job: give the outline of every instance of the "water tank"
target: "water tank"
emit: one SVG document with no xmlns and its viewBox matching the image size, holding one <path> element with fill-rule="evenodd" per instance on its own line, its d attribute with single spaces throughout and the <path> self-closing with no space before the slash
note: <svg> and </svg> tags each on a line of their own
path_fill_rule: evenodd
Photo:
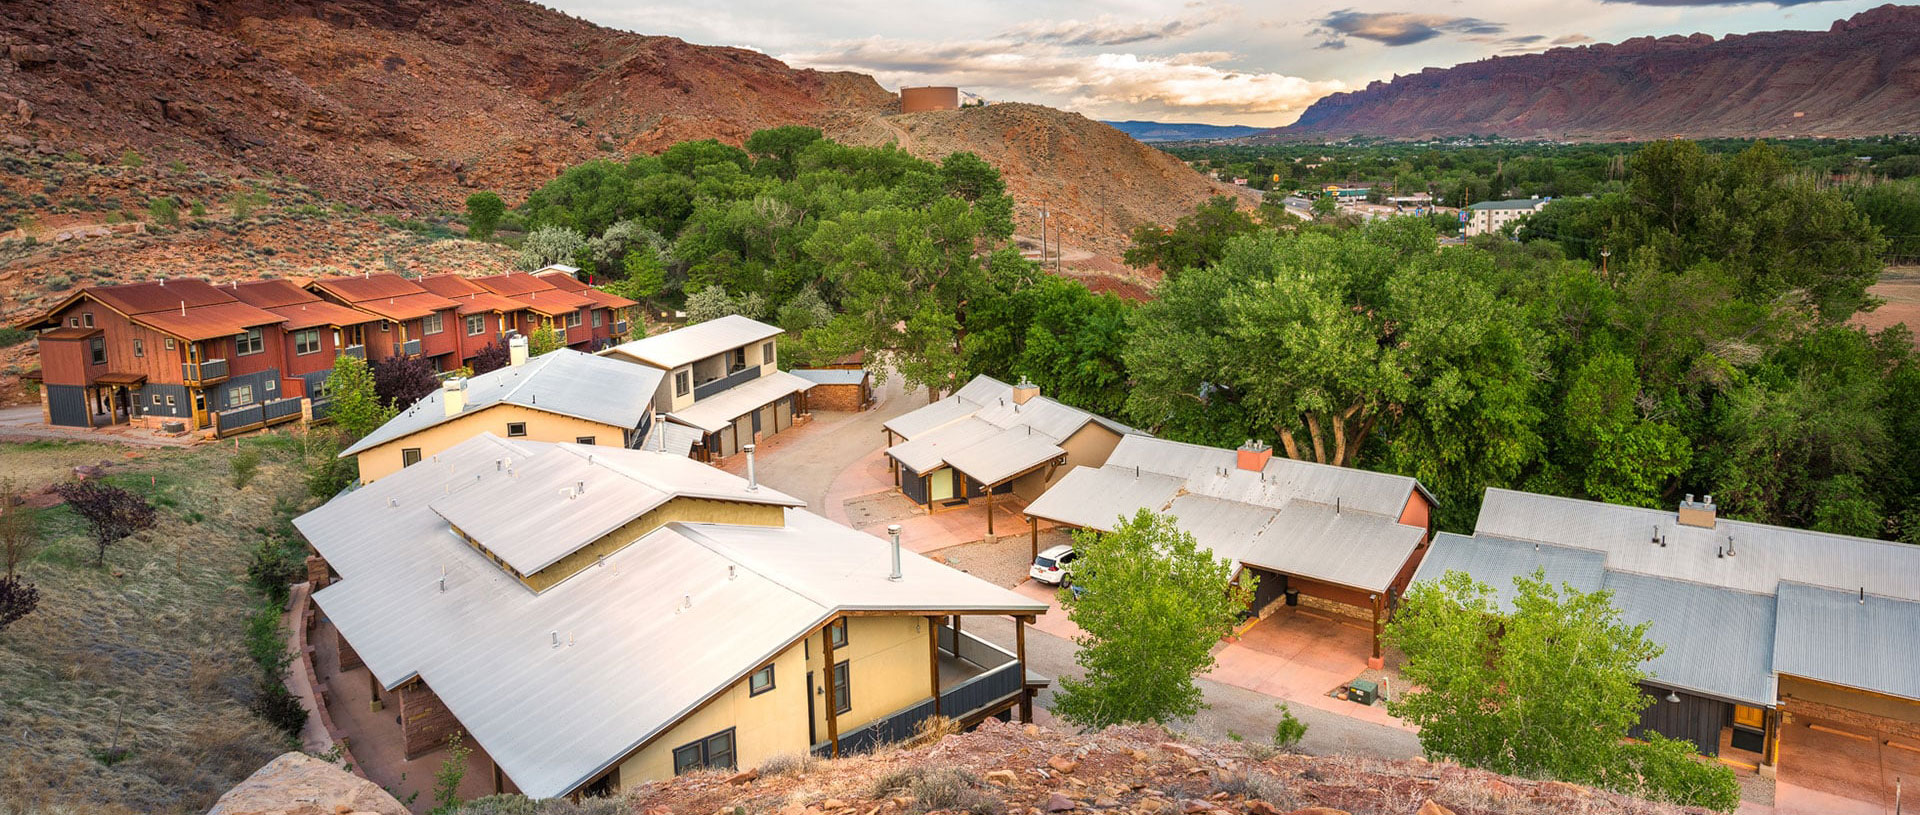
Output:
<svg viewBox="0 0 1920 815">
<path fill-rule="evenodd" d="M 900 92 L 902 113 L 949 110 L 957 110 L 960 105 L 958 88 L 953 86 L 929 86 L 921 87 L 902 88 Z"/>
</svg>

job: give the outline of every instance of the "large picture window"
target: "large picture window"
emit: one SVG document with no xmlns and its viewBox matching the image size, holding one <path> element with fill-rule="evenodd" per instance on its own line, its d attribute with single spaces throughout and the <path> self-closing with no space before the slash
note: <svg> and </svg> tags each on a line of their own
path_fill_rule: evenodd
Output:
<svg viewBox="0 0 1920 815">
<path fill-rule="evenodd" d="M 243 356 L 260 353 L 264 350 L 264 337 L 261 329 L 253 328 L 235 336 L 236 356 Z"/>
<path fill-rule="evenodd" d="M 294 332 L 294 337 L 297 355 L 306 355 L 319 352 L 322 346 L 321 333 L 319 328 L 311 328 Z"/>
<path fill-rule="evenodd" d="M 733 728 L 728 729 L 675 749 L 673 753 L 675 775 L 679 775 L 699 769 L 734 769 L 736 764 L 735 747 L 735 732 Z"/>
<path fill-rule="evenodd" d="M 484 334 L 486 330 L 485 315 L 483 314 L 468 315 L 465 319 L 467 336 L 475 336 Z"/>
<path fill-rule="evenodd" d="M 426 316 L 423 320 L 423 333 L 427 335 L 440 334 L 443 330 L 443 315 L 437 311 Z"/>
</svg>

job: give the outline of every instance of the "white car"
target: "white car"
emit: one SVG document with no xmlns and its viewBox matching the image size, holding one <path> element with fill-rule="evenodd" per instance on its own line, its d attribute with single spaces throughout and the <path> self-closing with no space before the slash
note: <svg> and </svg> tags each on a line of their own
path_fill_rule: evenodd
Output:
<svg viewBox="0 0 1920 815">
<path fill-rule="evenodd" d="M 1030 569 L 1030 576 L 1033 580 L 1050 585 L 1071 585 L 1073 564 L 1078 556 L 1072 546 L 1063 544 L 1054 546 L 1042 551 L 1034 561 Z"/>
</svg>

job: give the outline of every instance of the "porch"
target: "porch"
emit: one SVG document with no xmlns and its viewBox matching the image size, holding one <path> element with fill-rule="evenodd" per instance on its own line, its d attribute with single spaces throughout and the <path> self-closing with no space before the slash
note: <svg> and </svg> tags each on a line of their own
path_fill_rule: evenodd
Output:
<svg viewBox="0 0 1920 815">
<path fill-rule="evenodd" d="M 914 739 L 922 723 L 938 715 L 968 728 L 994 715 L 1009 719 L 1017 709 L 1023 721 L 1031 721 L 1031 693 L 1049 685 L 1051 680 L 1025 670 L 1023 657 L 965 632 L 961 616 L 930 618 L 943 621 L 935 627 L 937 645 L 931 658 L 936 666 L 934 687 L 928 698 L 813 745 L 812 753 L 822 756 L 868 751 L 879 745 Z M 1024 619 L 1016 622 L 1018 647 L 1024 652 Z"/>
</svg>

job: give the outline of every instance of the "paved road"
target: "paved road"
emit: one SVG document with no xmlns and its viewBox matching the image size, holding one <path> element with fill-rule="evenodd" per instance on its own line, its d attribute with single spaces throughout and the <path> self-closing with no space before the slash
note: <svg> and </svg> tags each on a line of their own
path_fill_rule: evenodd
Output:
<svg viewBox="0 0 1920 815">
<path fill-rule="evenodd" d="M 838 475 L 884 444 L 883 426 L 886 421 L 926 404 L 926 390 L 905 391 L 898 376 L 892 376 L 886 385 L 876 390 L 876 408 L 855 415 L 818 413 L 815 425 L 802 428 L 790 441 L 771 447 L 756 460 L 757 479 L 768 486 L 806 502 L 811 511 L 826 515 L 825 498 L 831 484 Z"/>
<path fill-rule="evenodd" d="M 1421 754 L 1417 736 L 1412 732 L 1354 719 L 1296 703 L 1290 706 L 1291 713 L 1310 728 L 1299 749 L 1314 755 L 1340 754 L 1389 759 L 1409 758 Z M 1207 706 L 1194 720 L 1174 726 L 1176 730 L 1203 740 L 1224 741 L 1234 732 L 1251 741 L 1269 743 L 1279 716 L 1276 697 L 1205 679 L 1198 680 Z M 1076 646 L 1069 640 L 1029 628 L 1026 635 L 1028 660 L 1033 670 L 1056 680 L 1056 686 L 1041 693 L 1036 701 L 1041 708 L 1050 708 L 1059 677 L 1084 675 L 1074 660 Z M 1012 620 L 999 617 L 967 617 L 962 630 L 1012 651 L 1015 647 Z"/>
</svg>

